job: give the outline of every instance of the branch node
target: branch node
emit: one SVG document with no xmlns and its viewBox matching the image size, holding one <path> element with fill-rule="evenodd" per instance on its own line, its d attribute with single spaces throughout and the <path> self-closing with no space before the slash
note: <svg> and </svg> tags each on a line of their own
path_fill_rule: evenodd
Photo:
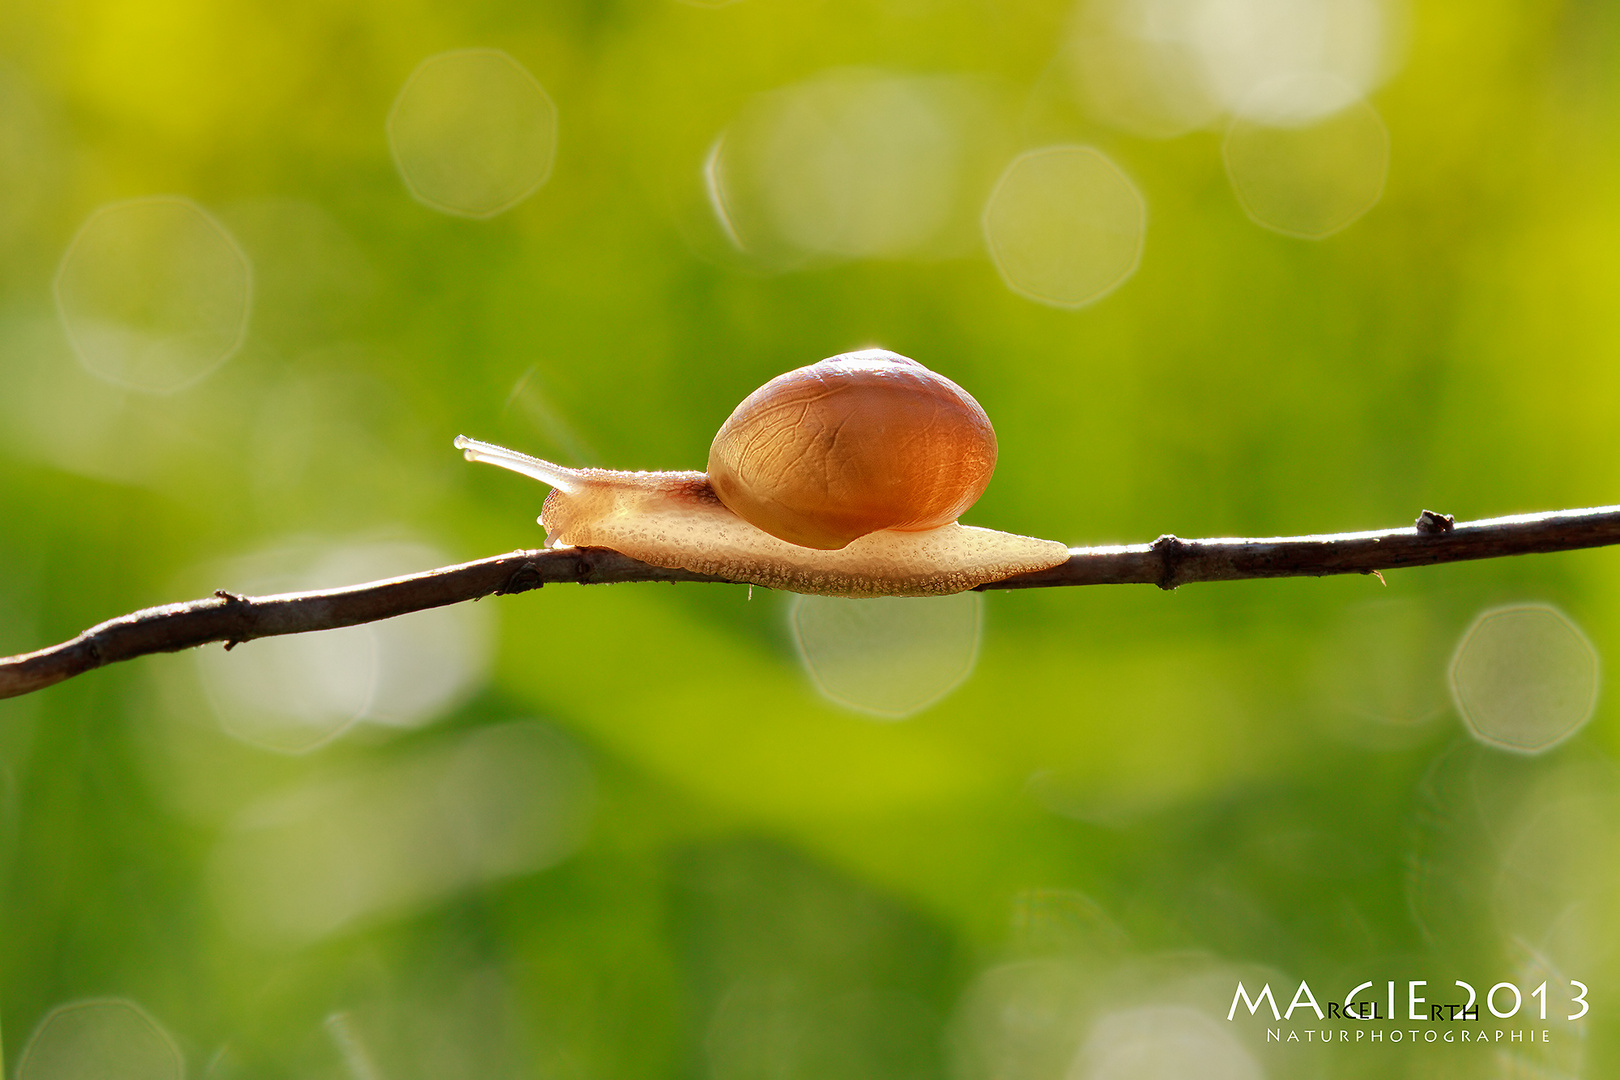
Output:
<svg viewBox="0 0 1620 1080">
<path fill-rule="evenodd" d="M 1428 534 L 1442 534 L 1452 532 L 1455 526 L 1455 519 L 1453 515 L 1447 514 L 1441 514 L 1427 509 L 1423 509 L 1413 525 L 1418 532 Z"/>
<path fill-rule="evenodd" d="M 224 642 L 224 650 L 228 652 L 238 645 L 244 643 L 240 640 L 236 639 L 229 639 Z"/>
<path fill-rule="evenodd" d="M 495 595 L 511 595 L 543 587 L 544 582 L 538 567 L 531 561 L 526 561 L 519 566 L 495 592 Z"/>
<path fill-rule="evenodd" d="M 1160 579 L 1157 584 L 1160 589 L 1167 591 L 1174 590 L 1179 583 L 1176 579 L 1181 562 L 1191 550 L 1191 545 L 1171 534 L 1163 534 L 1152 543 L 1151 549 L 1159 555 L 1162 567 Z"/>
<path fill-rule="evenodd" d="M 228 604 L 239 604 L 246 603 L 247 599 L 244 595 L 236 594 L 224 589 L 216 589 L 213 593 L 214 597 L 225 600 Z"/>
</svg>

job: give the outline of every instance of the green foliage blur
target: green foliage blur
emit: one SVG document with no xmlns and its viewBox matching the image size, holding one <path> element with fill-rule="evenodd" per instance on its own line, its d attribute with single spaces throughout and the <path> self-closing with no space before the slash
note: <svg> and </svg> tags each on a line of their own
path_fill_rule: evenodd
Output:
<svg viewBox="0 0 1620 1080">
<path fill-rule="evenodd" d="M 1464 518 L 1620 502 L 1620 65 L 1620 7 L 1420 0 L 1390 16 L 1388 71 L 1367 94 L 1388 129 L 1388 178 L 1370 211 L 1324 240 L 1288 237 L 1252 221 L 1226 176 L 1222 119 L 1173 138 L 1146 138 L 1100 120 L 1069 78 L 1067 2 L 557 0 L 428 4 L 12 0 L 0 21 L 0 654 L 33 650 L 128 610 L 278 579 L 293 552 L 387 552 L 374 577 L 539 545 L 539 485 L 460 459 L 459 432 L 574 464 L 630 469 L 702 468 L 711 435 L 736 402 L 772 375 L 848 349 L 881 344 L 948 374 L 985 405 L 1001 441 L 996 480 L 965 521 L 1079 545 L 1396 527 L 1427 507 Z M 561 587 L 477 604 L 440 639 L 468 652 L 459 691 L 406 700 L 301 754 L 240 739 L 213 679 L 264 646 L 145 658 L 0 705 L 0 1013 L 11 1076 L 68 1076 L 29 1034 L 66 1002 L 130 1001 L 170 1035 L 190 1077 L 1137 1078 L 1094 1044 L 1121 1010 L 1196 1010 L 1254 1076 L 1610 1076 L 1620 1060 L 1615 700 L 1604 692 L 1585 730 L 1543 755 L 1512 754 L 1471 739 L 1447 688 L 1451 653 L 1479 612 L 1510 603 L 1557 607 L 1607 661 L 1620 637 L 1620 553 L 1601 550 L 1336 579 L 988 593 L 972 676 L 934 707 L 884 722 L 822 698 L 797 655 L 786 595 L 724 586 Z M 731 242 L 704 176 L 723 132 L 772 93 L 833 73 L 946 79 L 970 94 L 981 134 L 941 240 L 903 250 L 757 258 Z M 246 335 L 229 359 L 172 393 L 147 393 L 98 378 L 74 354 L 55 289 L 64 254 L 97 208 L 156 195 L 189 199 L 240 246 L 253 280 Z M 446 213 L 412 196 L 389 149 L 389 108 L 424 58 L 469 48 L 502 50 L 555 104 L 555 158 L 539 190 L 487 218 Z M 1008 289 L 977 230 L 996 175 L 1021 151 L 1067 143 L 1101 149 L 1147 207 L 1139 268 L 1104 298 L 1072 310 Z M 1324 1004 L 1364 980 L 1440 1001 L 1548 980 L 1550 1021 L 1494 1020 L 1502 1029 L 1551 1029 L 1550 1044 L 1266 1043 L 1266 1033 L 1347 1025 L 1225 1016 L 1238 978 L 1287 1002 L 1304 979 Z M 1588 1017 L 1565 1023 L 1570 978 L 1590 986 Z"/>
</svg>

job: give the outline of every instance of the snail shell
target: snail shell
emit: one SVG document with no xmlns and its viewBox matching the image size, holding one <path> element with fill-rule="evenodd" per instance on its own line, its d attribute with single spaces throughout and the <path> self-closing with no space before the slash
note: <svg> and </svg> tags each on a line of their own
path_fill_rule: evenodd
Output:
<svg viewBox="0 0 1620 1080">
<path fill-rule="evenodd" d="M 722 426 L 711 448 L 707 473 L 570 469 L 460 435 L 454 443 L 467 457 L 523 473 L 552 486 L 540 516 L 550 545 L 607 547 L 648 563 L 793 591 L 845 596 L 945 594 L 1060 563 L 1070 554 L 1060 543 L 957 524 L 956 520 L 984 491 L 994 468 L 997 442 L 985 412 L 964 389 L 913 360 L 879 349 L 836 356 L 777 377 L 749 396 Z"/>
</svg>

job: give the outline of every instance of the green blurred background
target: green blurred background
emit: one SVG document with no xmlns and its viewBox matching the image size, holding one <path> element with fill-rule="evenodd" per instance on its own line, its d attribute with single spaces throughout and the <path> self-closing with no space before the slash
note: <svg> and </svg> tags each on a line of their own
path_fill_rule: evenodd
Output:
<svg viewBox="0 0 1620 1080">
<path fill-rule="evenodd" d="M 1082 544 L 1395 527 L 1426 506 L 1467 518 L 1618 501 L 1613 419 L 1620 408 L 1620 10 L 1603 3 L 1136 3 L 784 0 L 422 4 L 12 0 L 0 22 L 0 652 L 28 651 L 140 606 L 233 590 L 341 584 L 538 545 L 539 486 L 459 459 L 458 432 L 584 466 L 696 469 L 732 405 L 777 372 L 870 344 L 907 353 L 969 388 L 996 423 L 1002 460 L 970 522 Z M 1597 550 L 1340 579 L 989 593 L 962 612 L 982 630 L 970 676 L 936 704 L 894 723 L 828 701 L 806 670 L 788 595 L 722 586 L 556 587 L 329 638 L 143 659 L 0 705 L 0 1013 L 12 1076 L 198 1077 L 977 1077 L 1614 1076 L 1620 1054 L 1613 1004 L 1620 888 L 1612 695 L 1580 733 L 1543 754 L 1511 754 L 1470 735 L 1447 685 L 1452 653 L 1480 612 L 1515 603 L 1557 608 L 1604 659 L 1620 632 L 1620 554 Z M 1025 150 L 1094 146 L 1146 209 L 1137 269 L 1095 303 L 1063 308 L 1014 291 L 987 250 L 980 216 L 1004 168 Z M 1324 1004 L 1367 979 L 1443 1003 L 1499 982 L 1548 987 L 1548 1022 L 1494 1024 L 1551 1031 L 1548 1044 L 1267 1044 L 1264 1031 L 1347 1026 L 1225 1019 L 1238 978 L 1287 1000 L 1304 979 Z M 1136 93 L 1165 57 L 1191 71 L 1201 55 L 1228 76 L 1326 70 L 1372 138 L 1335 144 L 1329 119 L 1254 122 L 1247 84 L 1199 90 L 1179 112 Z M 1321 240 L 1285 234 L 1242 191 L 1244 161 L 1272 162 L 1286 212 L 1357 172 L 1374 177 L 1367 210 Z M 1508 722 L 1565 694 L 1554 644 L 1508 663 L 1532 688 L 1496 687 Z M 1131 215 L 1094 218 L 1082 191 L 1026 212 L 1135 243 Z M 510 65 L 411 104 L 443 54 Z M 107 312 L 131 326 L 201 325 L 200 335 L 138 358 Z M 1568 1023 L 1569 978 L 1590 986 L 1591 1013 Z"/>
</svg>

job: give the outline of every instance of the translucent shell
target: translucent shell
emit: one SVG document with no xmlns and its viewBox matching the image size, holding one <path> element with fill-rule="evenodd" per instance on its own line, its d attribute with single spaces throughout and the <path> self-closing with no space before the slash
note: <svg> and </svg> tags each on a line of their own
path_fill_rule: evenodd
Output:
<svg viewBox="0 0 1620 1080">
<path fill-rule="evenodd" d="M 739 405 L 715 436 L 708 460 L 708 478 L 720 500 L 738 515 L 773 536 L 800 546 L 834 550 L 877 530 L 920 531 L 951 524 L 984 493 L 996 461 L 996 437 L 984 411 L 970 395 L 952 381 L 903 356 L 881 349 L 836 356 L 776 377 L 757 390 Z"/>
</svg>

